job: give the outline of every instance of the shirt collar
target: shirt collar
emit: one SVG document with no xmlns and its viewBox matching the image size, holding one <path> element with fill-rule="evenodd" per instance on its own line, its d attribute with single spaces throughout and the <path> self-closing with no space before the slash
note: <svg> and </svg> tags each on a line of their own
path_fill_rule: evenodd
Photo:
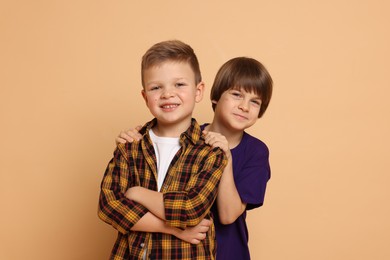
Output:
<svg viewBox="0 0 390 260">
<path fill-rule="evenodd" d="M 198 142 L 201 137 L 201 129 L 199 125 L 196 120 L 192 117 L 190 127 L 184 132 L 180 135 L 180 140 L 184 142 L 187 140 L 195 144 Z M 147 133 L 148 133 L 150 129 L 154 127 L 157 123 L 157 119 L 155 117 L 154 119 L 146 123 L 139 132 L 143 136 Z"/>
</svg>

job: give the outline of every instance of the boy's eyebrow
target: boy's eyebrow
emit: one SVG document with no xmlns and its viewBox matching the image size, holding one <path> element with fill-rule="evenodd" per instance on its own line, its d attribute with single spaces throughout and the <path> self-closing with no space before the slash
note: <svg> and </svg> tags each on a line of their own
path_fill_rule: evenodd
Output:
<svg viewBox="0 0 390 260">
<path fill-rule="evenodd" d="M 153 84 L 161 84 L 161 81 L 159 80 L 151 80 L 153 81 L 149 81 L 145 82 L 145 86 Z M 178 81 L 183 80 L 187 81 L 190 80 L 184 77 L 176 77 L 178 78 L 173 78 L 172 82 L 173 80 L 174 82 Z"/>
<path fill-rule="evenodd" d="M 149 81 L 145 82 L 145 85 L 155 84 L 159 84 L 161 82 L 157 80 L 153 80 L 155 81 Z"/>
<path fill-rule="evenodd" d="M 175 78 L 173 79 L 177 81 L 180 80 L 189 80 L 185 77 L 177 77 L 179 78 Z"/>
<path fill-rule="evenodd" d="M 261 96 L 258 95 L 258 94 L 254 94 L 256 95 L 251 99 L 257 100 L 262 102 L 262 100 Z"/>
<path fill-rule="evenodd" d="M 165 82 L 163 81 L 158 80 L 155 80 L 146 82 L 148 85 L 148 83 L 151 84 L 159 84 Z M 186 78 L 173 78 L 173 79 L 169 81 L 174 82 L 182 80 L 186 80 Z"/>
<path fill-rule="evenodd" d="M 254 99 L 257 99 L 262 100 L 261 96 L 257 94 L 253 91 L 249 92 L 247 91 L 243 88 L 238 88 L 236 89 L 234 88 L 230 89 L 234 91 L 244 92 L 242 91 L 249 93 L 253 93 L 255 95 Z"/>
</svg>

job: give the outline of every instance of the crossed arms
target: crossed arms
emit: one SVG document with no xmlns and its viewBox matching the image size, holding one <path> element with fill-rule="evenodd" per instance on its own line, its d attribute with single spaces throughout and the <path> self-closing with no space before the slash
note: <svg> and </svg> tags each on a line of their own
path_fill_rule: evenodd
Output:
<svg viewBox="0 0 390 260">
<path fill-rule="evenodd" d="M 203 167 L 200 172 L 192 177 L 189 182 L 195 183 L 189 190 L 183 191 L 162 193 L 138 186 L 128 184 L 131 179 L 128 159 L 123 145 L 119 147 L 114 153 L 114 157 L 110 162 L 104 176 L 101 187 L 101 193 L 99 203 L 99 217 L 104 221 L 110 224 L 120 232 L 125 234 L 131 231 L 156 232 L 171 234 L 187 242 L 195 244 L 199 243 L 205 237 L 211 223 L 211 221 L 203 218 L 208 212 L 217 194 L 216 186 L 221 176 L 223 168 L 226 162 L 222 153 L 214 153 L 213 156 L 205 158 L 205 162 Z M 176 213 L 171 215 L 170 211 Z"/>
</svg>

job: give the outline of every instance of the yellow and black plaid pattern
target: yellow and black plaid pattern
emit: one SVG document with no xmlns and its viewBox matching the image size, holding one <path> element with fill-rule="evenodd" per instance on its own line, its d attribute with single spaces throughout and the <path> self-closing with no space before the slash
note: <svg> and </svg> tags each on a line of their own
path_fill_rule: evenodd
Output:
<svg viewBox="0 0 390 260">
<path fill-rule="evenodd" d="M 111 254 L 111 259 L 142 259 L 144 247 L 148 249 L 147 259 L 215 259 L 215 231 L 213 225 L 209 230 L 206 239 L 197 245 L 190 244 L 168 234 L 137 232 L 129 230 L 148 210 L 140 204 L 125 198 L 124 194 L 129 187 L 140 186 L 153 190 L 157 190 L 157 172 L 155 152 L 148 132 L 156 123 L 156 118 L 145 125 L 139 132 L 144 136 L 140 141 L 131 144 L 119 145 L 115 151 L 113 159 L 109 162 L 102 181 L 98 215 L 103 220 L 118 230 L 118 237 Z M 161 191 L 164 197 L 165 213 L 168 224 L 175 227 L 184 228 L 198 224 L 204 218 L 211 218 L 210 208 L 216 197 L 218 184 L 227 161 L 222 151 L 218 148 L 212 148 L 204 143 L 199 125 L 193 118 L 190 128 L 180 136 L 181 148 L 173 159 L 164 181 Z"/>
</svg>

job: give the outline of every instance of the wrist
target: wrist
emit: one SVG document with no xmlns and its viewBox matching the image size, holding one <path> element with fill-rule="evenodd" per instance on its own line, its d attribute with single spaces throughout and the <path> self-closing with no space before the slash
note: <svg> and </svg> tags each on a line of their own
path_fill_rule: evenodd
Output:
<svg viewBox="0 0 390 260">
<path fill-rule="evenodd" d="M 231 168 L 232 170 L 233 166 L 233 161 L 231 156 L 227 156 L 227 161 L 226 165 L 224 169 L 227 169 Z"/>
<path fill-rule="evenodd" d="M 125 197 L 131 200 L 136 201 L 136 196 L 137 194 L 136 189 L 139 187 L 132 187 L 128 189 L 125 194 Z"/>
<path fill-rule="evenodd" d="M 231 150 L 229 149 L 225 152 L 226 158 L 227 156 L 228 161 L 231 161 L 232 157 Z"/>
<path fill-rule="evenodd" d="M 176 228 L 172 227 L 170 230 L 170 235 L 172 235 L 180 239 L 182 239 L 181 236 L 181 235 L 183 231 L 183 230 Z"/>
</svg>

